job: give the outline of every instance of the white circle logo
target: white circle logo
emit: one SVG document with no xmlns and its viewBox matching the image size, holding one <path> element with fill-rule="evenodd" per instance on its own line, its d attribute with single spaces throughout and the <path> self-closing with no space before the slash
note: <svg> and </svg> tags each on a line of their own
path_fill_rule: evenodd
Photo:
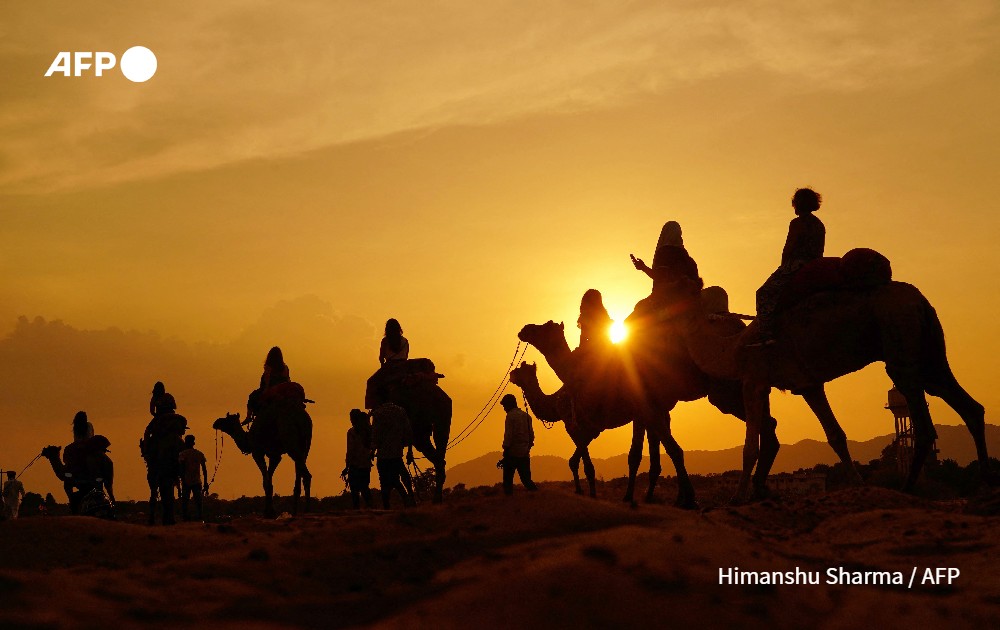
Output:
<svg viewBox="0 0 1000 630">
<path fill-rule="evenodd" d="M 136 82 L 144 82 L 150 79 L 155 73 L 157 69 L 157 59 L 153 52 L 148 48 L 141 46 L 133 46 L 123 53 L 120 60 L 120 70 L 129 81 Z"/>
</svg>

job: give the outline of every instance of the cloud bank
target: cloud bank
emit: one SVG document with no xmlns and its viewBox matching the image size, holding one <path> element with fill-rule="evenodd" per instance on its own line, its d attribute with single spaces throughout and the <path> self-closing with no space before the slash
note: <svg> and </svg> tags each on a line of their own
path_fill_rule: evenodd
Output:
<svg viewBox="0 0 1000 630">
<path fill-rule="evenodd" d="M 0 105 L 0 191 L 20 193 L 93 186 L 218 167 L 246 160 L 290 156 L 334 145 L 374 139 L 405 131 L 453 125 L 486 125 L 524 116 L 614 107 L 685 85 L 750 71 L 783 80 L 802 90 L 859 90 L 878 83 L 924 81 L 975 61 L 998 40 L 997 6 L 987 0 L 904 2 L 824 1 L 792 4 L 776 0 L 696 2 L 453 2 L 302 2 L 277 4 L 239 1 L 210 3 L 128 3 L 112 13 L 92 1 L 51 8 L 22 3 L 6 3 L 0 22 L 0 64 L 6 94 Z M 116 75 L 101 79 L 42 78 L 58 50 L 122 50 L 136 43 L 147 45 L 159 55 L 159 72 L 148 84 L 135 85 Z"/>
</svg>

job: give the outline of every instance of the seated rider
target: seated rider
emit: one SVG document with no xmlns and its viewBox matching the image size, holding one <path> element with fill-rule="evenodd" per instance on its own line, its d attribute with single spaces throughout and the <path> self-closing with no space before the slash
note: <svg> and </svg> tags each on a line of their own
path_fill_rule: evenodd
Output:
<svg viewBox="0 0 1000 630">
<path fill-rule="evenodd" d="M 757 310 L 758 341 L 747 345 L 752 347 L 770 345 L 774 343 L 775 315 L 781 294 L 791 279 L 806 263 L 823 256 L 825 244 L 825 226 L 813 213 L 817 211 L 821 204 L 821 196 L 810 188 L 797 189 L 792 198 L 792 205 L 797 216 L 790 222 L 788 234 L 782 253 L 781 264 L 756 292 Z"/>
<path fill-rule="evenodd" d="M 258 389 L 252 392 L 248 399 L 247 416 L 243 424 L 250 422 L 262 406 L 262 396 L 268 388 L 284 383 L 290 382 L 290 371 L 283 359 L 283 354 L 279 346 L 274 346 L 269 351 L 264 362 L 263 371 Z"/>
<path fill-rule="evenodd" d="M 392 318 L 386 321 L 384 332 L 384 336 L 380 343 L 379 358 L 380 366 L 393 361 L 404 361 L 408 359 L 409 347 L 408 341 L 403 335 L 403 331 L 399 322 Z"/>
<path fill-rule="evenodd" d="M 599 345 L 610 341 L 610 329 L 612 321 L 603 303 L 602 296 L 598 290 L 588 289 L 582 297 L 580 308 L 580 314 L 577 324 L 580 329 L 580 349 L 586 349 L 600 347 Z"/>
<path fill-rule="evenodd" d="M 670 221 L 664 224 L 659 237 L 654 255 L 652 269 L 642 261 L 631 254 L 632 261 L 636 269 L 645 272 L 653 281 L 653 287 L 652 294 L 657 297 L 674 287 L 679 280 L 688 279 L 701 283 L 697 263 L 688 253 L 684 246 L 681 227 L 676 221 Z"/>
<path fill-rule="evenodd" d="M 140 449 L 143 457 L 148 459 L 151 455 L 150 449 L 156 440 L 168 435 L 174 434 L 179 441 L 181 435 L 186 431 L 186 419 L 176 414 L 177 404 L 173 396 L 165 391 L 165 387 L 162 382 L 157 382 L 154 386 L 150 402 L 150 411 L 153 416 L 144 431 L 140 443 Z"/>
</svg>

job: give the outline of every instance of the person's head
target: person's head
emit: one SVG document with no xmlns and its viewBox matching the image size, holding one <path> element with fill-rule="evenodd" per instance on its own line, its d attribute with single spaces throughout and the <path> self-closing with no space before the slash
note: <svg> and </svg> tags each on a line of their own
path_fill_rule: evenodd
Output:
<svg viewBox="0 0 1000 630">
<path fill-rule="evenodd" d="M 193 448 L 195 444 L 195 436 L 191 435 L 186 435 L 184 439 L 184 444 L 189 448 Z"/>
<path fill-rule="evenodd" d="M 277 368 L 284 365 L 283 355 L 279 346 L 273 346 L 268 353 L 264 365 Z"/>
<path fill-rule="evenodd" d="M 513 409 L 517 408 L 517 402 L 516 397 L 512 394 L 507 393 L 502 398 L 500 402 L 505 411 L 510 411 Z"/>
<path fill-rule="evenodd" d="M 73 419 L 73 425 L 74 429 L 81 428 L 86 428 L 88 421 L 88 417 L 86 411 L 78 411 L 75 415 Z"/>
<path fill-rule="evenodd" d="M 391 318 L 386 321 L 384 333 L 386 337 L 400 337 L 403 333 L 401 326 L 397 320 L 393 318 Z"/>
<path fill-rule="evenodd" d="M 681 227 L 677 221 L 668 221 L 662 228 L 657 244 L 657 248 L 664 246 L 684 247 Z"/>
<path fill-rule="evenodd" d="M 368 415 L 365 411 L 358 409 L 352 409 L 350 412 L 350 420 L 353 427 L 363 427 L 364 425 L 368 425 Z"/>
<path fill-rule="evenodd" d="M 157 397 L 162 396 L 166 392 L 164 383 L 158 381 L 153 385 L 152 396 Z"/>
<path fill-rule="evenodd" d="M 8 479 L 12 480 L 15 479 L 15 472 L 13 471 L 7 471 L 7 475 Z"/>
<path fill-rule="evenodd" d="M 820 194 L 809 188 L 800 188 L 795 191 L 792 198 L 792 205 L 797 215 L 803 215 L 815 212 L 819 209 L 822 199 Z"/>
<path fill-rule="evenodd" d="M 604 308 L 601 292 L 595 289 L 588 289 L 584 294 L 581 300 L 581 305 L 580 307 L 581 311 L 591 310 L 597 308 Z"/>
</svg>

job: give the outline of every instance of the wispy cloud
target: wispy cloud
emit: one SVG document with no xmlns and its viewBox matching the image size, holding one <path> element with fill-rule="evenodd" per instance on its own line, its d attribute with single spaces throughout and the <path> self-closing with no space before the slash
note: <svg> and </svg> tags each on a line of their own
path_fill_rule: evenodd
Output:
<svg viewBox="0 0 1000 630">
<path fill-rule="evenodd" d="M 97 3 L 77 3 L 57 13 L 31 4 L 5 4 L 0 29 L 0 66 L 5 94 L 0 103 L 0 188 L 12 193 L 91 186 L 212 168 L 248 159 L 280 157 L 409 130 L 459 124 L 488 124 L 534 114 L 613 107 L 645 95 L 665 93 L 678 86 L 753 70 L 792 80 L 804 89 L 861 90 L 874 83 L 923 81 L 974 61 L 999 39 L 996 4 L 987 0 L 905 2 L 823 1 L 791 4 L 777 0 L 697 2 L 431 2 L 345 2 L 249 3 L 242 1 L 209 3 L 131 3 L 112 16 Z M 132 85 L 116 74 L 101 80 L 42 78 L 57 50 L 123 50 L 137 42 L 153 48 L 161 62 L 157 76 L 146 85 Z"/>
</svg>

